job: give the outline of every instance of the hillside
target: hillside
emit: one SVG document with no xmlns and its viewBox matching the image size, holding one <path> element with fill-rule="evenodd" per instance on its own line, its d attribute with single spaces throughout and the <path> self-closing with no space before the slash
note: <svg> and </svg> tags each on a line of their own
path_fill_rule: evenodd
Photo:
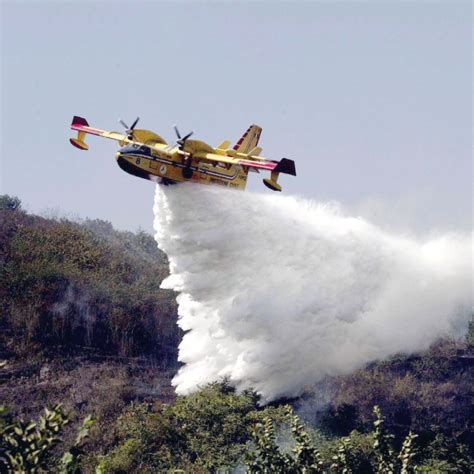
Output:
<svg viewBox="0 0 474 474">
<path fill-rule="evenodd" d="M 4 203 L 1 210 L 0 245 L 2 252 L 0 256 L 3 270 L 0 282 L 0 293 L 2 304 L 2 357 L 47 355 L 72 353 L 85 347 L 96 349 L 99 353 L 126 356 L 146 356 L 167 365 L 176 359 L 176 347 L 180 337 L 175 324 L 176 310 L 173 293 L 158 288 L 167 271 L 166 256 L 158 250 L 152 237 L 144 233 L 116 232 L 107 221 L 87 220 L 80 224 L 63 219 L 53 220 L 27 214 L 13 204 Z"/>
<path fill-rule="evenodd" d="M 45 406 L 61 402 L 79 416 L 91 413 L 105 421 L 132 400 L 172 400 L 174 396 L 169 381 L 177 366 L 177 346 L 181 336 L 176 324 L 176 306 L 173 292 L 159 289 L 160 282 L 167 274 L 167 258 L 158 249 L 152 236 L 144 233 L 117 232 L 108 221 L 86 220 L 80 223 L 64 219 L 48 219 L 23 212 L 19 200 L 3 195 L 0 200 L 0 262 L 2 270 L 0 277 L 0 359 L 8 362 L 7 368 L 0 373 L 0 398 L 14 412 L 34 416 Z"/>
<path fill-rule="evenodd" d="M 306 425 L 306 438 L 295 424 L 293 431 L 298 446 L 305 446 L 313 467 L 307 472 L 342 472 L 339 455 L 354 453 L 350 472 L 382 472 L 376 454 L 377 430 L 373 431 L 374 405 L 379 405 L 385 417 L 384 427 L 393 435 L 394 448 L 397 454 L 410 431 L 417 433 L 416 462 L 430 472 L 471 472 L 474 445 L 473 432 L 474 341 L 472 324 L 466 340 L 441 340 L 425 353 L 399 356 L 383 362 L 375 362 L 350 375 L 328 378 L 315 387 L 309 382 L 303 396 L 261 407 L 256 393 L 236 394 L 227 382 L 204 387 L 193 396 L 175 397 L 170 381 L 177 369 L 177 348 L 182 335 L 176 325 L 177 311 L 174 292 L 160 289 L 160 283 L 168 273 L 167 259 L 149 234 L 116 231 L 110 223 L 97 220 L 75 222 L 65 219 L 49 219 L 25 213 L 16 197 L 0 196 L 0 359 L 8 363 L 0 372 L 0 404 L 9 407 L 8 423 L 17 416 L 36 419 L 44 407 L 62 403 L 71 420 L 64 433 L 65 445 L 70 446 L 79 422 L 91 413 L 96 421 L 84 446 L 83 470 L 92 473 L 98 464 L 106 472 L 154 472 L 178 468 L 190 472 L 212 472 L 246 464 L 257 473 L 265 460 L 270 473 L 282 461 L 288 467 L 293 461 L 280 456 L 277 445 L 272 448 L 271 463 L 267 449 L 271 442 L 271 420 L 276 424 L 279 446 L 295 446 L 286 425 L 293 422 L 285 410 L 289 403 Z M 58 461 L 56 452 L 44 465 L 53 470 Z M 315 446 L 322 463 L 318 468 L 313 458 Z M 266 423 L 267 432 L 260 432 L 257 424 Z M 307 461 L 297 458 L 295 466 Z"/>
</svg>

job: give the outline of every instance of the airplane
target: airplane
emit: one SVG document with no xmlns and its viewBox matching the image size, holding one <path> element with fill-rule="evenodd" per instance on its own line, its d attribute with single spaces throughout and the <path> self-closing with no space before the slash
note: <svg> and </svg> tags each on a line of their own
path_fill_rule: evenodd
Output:
<svg viewBox="0 0 474 474">
<path fill-rule="evenodd" d="M 78 132 L 77 138 L 70 138 L 70 144 L 82 150 L 88 150 L 88 146 L 85 142 L 86 133 L 118 141 L 121 147 L 116 154 L 116 160 L 121 169 L 135 176 L 166 185 L 188 181 L 204 184 L 215 184 L 240 189 L 245 189 L 249 172 L 270 171 L 270 177 L 263 179 L 264 184 L 273 191 L 282 191 L 278 179 L 280 173 L 296 176 L 295 162 L 284 157 L 279 161 L 266 159 L 260 156 L 262 149 L 257 145 L 263 128 L 256 125 L 251 125 L 232 149 L 230 141 L 226 140 L 215 148 L 199 140 L 190 139 L 192 131 L 182 137 L 176 125 L 174 128 L 177 138 L 176 144 L 168 144 L 162 137 L 151 131 L 135 128 L 139 120 L 139 116 L 130 127 L 123 120 L 118 121 L 125 127 L 125 134 L 113 131 L 108 131 L 90 127 L 86 119 L 74 115 L 70 128 Z"/>
</svg>

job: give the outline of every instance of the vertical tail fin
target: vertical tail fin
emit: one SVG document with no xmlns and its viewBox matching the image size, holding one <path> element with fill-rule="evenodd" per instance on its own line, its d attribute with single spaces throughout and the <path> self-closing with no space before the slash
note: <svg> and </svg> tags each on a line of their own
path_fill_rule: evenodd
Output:
<svg viewBox="0 0 474 474">
<path fill-rule="evenodd" d="M 251 125 L 235 145 L 233 148 L 235 150 L 242 153 L 248 153 L 257 146 L 262 130 L 262 128 L 257 125 Z"/>
</svg>

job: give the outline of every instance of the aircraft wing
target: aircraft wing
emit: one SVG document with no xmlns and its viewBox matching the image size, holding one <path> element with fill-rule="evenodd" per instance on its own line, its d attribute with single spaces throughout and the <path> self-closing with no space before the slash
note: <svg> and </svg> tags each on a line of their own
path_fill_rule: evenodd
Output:
<svg viewBox="0 0 474 474">
<path fill-rule="evenodd" d="M 71 129 L 78 132 L 78 137 L 70 139 L 71 144 L 78 148 L 84 150 L 88 150 L 88 145 L 84 142 L 85 134 L 90 134 L 116 140 L 124 144 L 133 143 L 127 136 L 118 132 L 108 131 L 95 128 L 89 126 L 88 122 L 82 117 L 74 116 L 71 125 Z"/>
<path fill-rule="evenodd" d="M 166 141 L 161 137 L 153 132 L 145 130 L 134 130 L 133 139 L 131 139 L 125 134 L 113 131 L 108 131 L 90 127 L 86 119 L 74 115 L 71 125 L 71 129 L 78 132 L 77 138 L 71 138 L 70 140 L 71 144 L 80 149 L 87 150 L 88 146 L 84 141 L 86 133 L 118 141 L 122 145 L 132 144 L 140 146 L 146 146 L 152 149 L 154 144 L 166 144 Z"/>
</svg>

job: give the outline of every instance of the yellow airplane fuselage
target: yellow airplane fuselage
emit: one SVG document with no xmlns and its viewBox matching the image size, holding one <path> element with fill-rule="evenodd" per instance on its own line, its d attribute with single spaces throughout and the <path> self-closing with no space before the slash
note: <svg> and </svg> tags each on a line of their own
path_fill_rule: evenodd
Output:
<svg viewBox="0 0 474 474">
<path fill-rule="evenodd" d="M 135 176 L 157 182 L 168 184 L 189 181 L 201 184 L 216 184 L 233 188 L 242 189 L 246 187 L 248 173 L 239 165 L 217 164 L 192 159 L 188 161 L 180 155 L 177 147 L 161 144 L 155 144 L 153 148 L 128 145 L 120 149 L 116 154 L 117 164 L 125 171 Z M 159 152 L 162 147 L 164 152 Z"/>
</svg>

